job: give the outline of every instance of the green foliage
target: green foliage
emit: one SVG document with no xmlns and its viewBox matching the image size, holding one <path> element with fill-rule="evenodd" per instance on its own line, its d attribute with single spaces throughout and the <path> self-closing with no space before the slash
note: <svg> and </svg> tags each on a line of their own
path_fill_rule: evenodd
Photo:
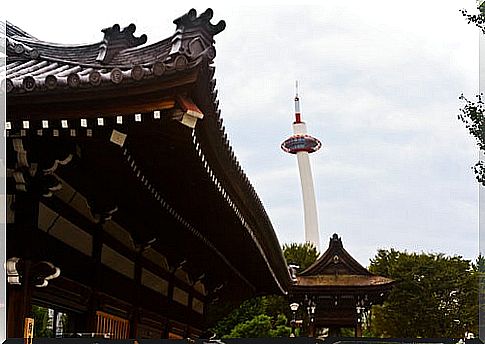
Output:
<svg viewBox="0 0 485 344">
<path fill-rule="evenodd" d="M 218 338 L 230 338 L 269 337 L 290 336 L 291 328 L 287 326 L 288 320 L 291 316 L 288 301 L 285 297 L 281 296 L 271 295 L 256 297 L 245 301 L 237 308 L 233 310 L 225 317 L 218 322 L 210 331 L 215 332 Z M 288 264 L 292 263 L 300 266 L 300 271 L 308 267 L 317 259 L 318 255 L 317 249 L 310 243 L 296 244 L 284 245 L 283 251 Z"/>
<path fill-rule="evenodd" d="M 291 328 L 286 326 L 287 318 L 281 313 L 274 321 L 269 315 L 261 314 L 252 318 L 252 319 L 236 325 L 231 331 L 229 335 L 224 336 L 223 338 L 261 338 L 290 336 Z"/>
<path fill-rule="evenodd" d="M 464 122 L 470 133 L 477 141 L 479 147 L 483 152 L 485 149 L 485 125 L 484 106 L 482 98 L 483 94 L 476 95 L 478 99 L 476 103 L 470 101 L 462 95 L 458 98 L 465 102 L 465 106 L 460 110 L 461 112 L 458 116 L 459 119 Z M 485 34 L 485 1 L 480 0 L 478 8 L 479 14 L 469 15 L 466 10 L 461 10 L 462 14 L 467 18 L 468 24 L 473 23 Z M 480 160 L 474 165 L 473 169 L 477 179 L 485 187 L 485 161 Z"/>
<path fill-rule="evenodd" d="M 287 317 L 283 314 L 279 314 L 277 317 L 275 324 L 274 322 L 274 327 L 270 332 L 270 337 L 287 337 L 289 336 L 291 332 L 291 328 L 286 325 L 288 321 Z"/>
<path fill-rule="evenodd" d="M 52 321 L 49 316 L 48 309 L 40 306 L 32 305 L 32 311 L 34 319 L 34 337 L 40 338 L 44 338 L 53 337 L 52 325 Z"/>
<path fill-rule="evenodd" d="M 467 329 L 478 334 L 478 265 L 484 263 L 478 260 L 476 265 L 460 257 L 448 257 L 441 254 L 421 254 L 402 252 L 392 250 L 379 250 L 376 256 L 371 262 L 369 270 L 374 273 L 394 279 L 397 283 L 382 306 L 374 306 L 371 332 L 371 336 L 384 337 L 448 337 L 461 338 Z"/>
<path fill-rule="evenodd" d="M 279 315 L 283 315 L 285 320 L 287 319 L 285 314 L 289 313 L 288 304 L 285 297 L 271 295 L 273 296 L 267 296 L 257 297 L 244 301 L 239 307 L 235 309 L 224 318 L 217 323 L 211 330 L 217 334 L 217 337 L 231 336 L 234 329 L 240 325 L 246 323 L 246 327 L 243 328 L 246 332 L 247 326 L 247 322 L 254 320 L 258 315 L 267 315 L 274 321 L 278 320 Z M 254 326 L 260 319 L 250 324 Z M 243 333 L 241 329 L 239 328 L 237 333 Z"/>
<path fill-rule="evenodd" d="M 311 243 L 307 242 L 305 243 L 298 243 L 286 244 L 283 246 L 283 250 L 285 258 L 288 264 L 294 264 L 300 267 L 297 271 L 303 271 L 308 267 L 314 262 L 315 262 L 319 254 L 316 247 Z"/>
<path fill-rule="evenodd" d="M 477 95 L 477 102 L 472 102 L 462 95 L 458 98 L 465 102 L 464 108 L 460 109 L 461 113 L 457 117 L 464 122 L 471 135 L 474 136 L 480 149 L 485 151 L 485 124 L 484 103 L 482 98 L 483 94 Z M 473 168 L 477 179 L 481 184 L 485 186 L 485 161 L 478 161 Z"/>
<path fill-rule="evenodd" d="M 479 28 L 481 29 L 484 34 L 485 34 L 485 1 L 481 1 L 481 4 L 476 8 L 480 11 L 479 12 L 478 14 L 469 15 L 467 11 L 463 9 L 461 11 L 462 14 L 467 18 L 468 22 L 468 24 L 473 23 Z"/>
<path fill-rule="evenodd" d="M 355 329 L 353 328 L 341 328 L 340 331 L 340 335 L 338 336 L 345 337 L 354 337 L 355 335 Z"/>
</svg>

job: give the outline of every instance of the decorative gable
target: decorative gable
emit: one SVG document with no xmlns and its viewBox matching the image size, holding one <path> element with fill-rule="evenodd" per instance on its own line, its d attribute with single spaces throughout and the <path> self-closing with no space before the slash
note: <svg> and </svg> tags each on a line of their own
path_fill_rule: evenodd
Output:
<svg viewBox="0 0 485 344">
<path fill-rule="evenodd" d="M 337 234 L 334 234 L 330 239 L 329 247 L 321 256 L 317 261 L 301 273 L 299 276 L 335 275 L 363 275 L 368 276 L 372 274 L 355 260 L 343 247 L 341 239 Z"/>
</svg>

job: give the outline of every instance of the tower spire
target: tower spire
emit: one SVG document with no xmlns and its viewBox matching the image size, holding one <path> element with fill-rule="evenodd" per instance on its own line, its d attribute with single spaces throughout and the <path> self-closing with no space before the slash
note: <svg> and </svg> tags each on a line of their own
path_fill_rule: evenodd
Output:
<svg viewBox="0 0 485 344">
<path fill-rule="evenodd" d="M 301 117 L 299 100 L 298 89 L 298 82 L 296 79 L 295 96 L 294 102 L 295 100 L 295 123 L 301 123 Z"/>
<path fill-rule="evenodd" d="M 313 182 L 309 157 L 309 153 L 312 153 L 320 149 L 321 145 L 319 140 L 307 134 L 306 123 L 301 121 L 301 117 L 298 90 L 298 81 L 296 81 L 295 104 L 295 122 L 293 122 L 293 135 L 281 144 L 281 148 L 286 152 L 297 155 L 303 199 L 305 230 L 305 241 L 314 244 L 317 249 L 320 250 L 318 224 L 316 203 Z"/>
</svg>

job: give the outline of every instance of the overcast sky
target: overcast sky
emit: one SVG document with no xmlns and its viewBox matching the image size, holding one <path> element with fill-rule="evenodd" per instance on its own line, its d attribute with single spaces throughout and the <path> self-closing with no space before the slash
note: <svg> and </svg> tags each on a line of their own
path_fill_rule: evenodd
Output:
<svg viewBox="0 0 485 344">
<path fill-rule="evenodd" d="M 118 23 L 123 27 L 135 22 L 137 28 L 136 35 L 147 34 L 150 43 L 172 35 L 176 26 L 171 22 L 193 7 L 200 13 L 210 6 L 214 11 L 213 24 L 222 19 L 226 21 L 226 29 L 215 37 L 217 53 L 215 64 L 220 106 L 228 134 L 237 156 L 264 203 L 281 243 L 304 242 L 302 200 L 296 158 L 281 151 L 279 144 L 292 133 L 294 82 L 299 79 L 302 116 L 310 133 L 322 141 L 324 148 L 311 156 L 317 202 L 322 249 L 326 249 L 329 237 L 335 232 L 341 236 L 348 251 L 365 267 L 380 247 L 412 251 L 439 252 L 474 259 L 478 253 L 478 187 L 471 169 L 478 157 L 476 146 L 457 116 L 461 105 L 458 97 L 462 92 L 470 98 L 478 92 L 478 29 L 466 23 L 459 10 L 464 7 L 473 12 L 474 0 L 438 0 L 396 2 L 384 1 L 323 1 L 317 6 L 310 3 L 265 2 L 265 6 L 229 4 L 204 1 L 141 1 L 128 2 L 81 1 L 75 6 L 66 1 L 6 2 L 6 19 L 42 40 L 61 43 L 92 43 L 102 40 L 101 29 Z"/>
</svg>

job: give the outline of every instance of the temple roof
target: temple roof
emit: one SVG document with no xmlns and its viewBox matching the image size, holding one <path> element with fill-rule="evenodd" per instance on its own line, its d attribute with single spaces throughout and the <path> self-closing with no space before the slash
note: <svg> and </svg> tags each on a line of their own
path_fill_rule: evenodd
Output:
<svg viewBox="0 0 485 344">
<path fill-rule="evenodd" d="M 330 275 L 345 274 L 370 276 L 372 274 L 356 261 L 343 247 L 342 241 L 337 234 L 332 234 L 334 235 L 330 238 L 329 247 L 314 263 L 300 274 L 300 276 Z"/>
<path fill-rule="evenodd" d="M 7 44 L 6 88 L 7 94 L 7 135 L 35 136 L 39 130 L 45 138 L 50 135 L 88 145 L 97 142 L 96 132 L 102 133 L 117 129 L 128 135 L 127 145 L 133 148 L 131 154 L 140 156 L 136 177 L 147 185 L 146 175 L 151 175 L 152 183 L 160 189 L 170 189 L 166 192 L 186 215 L 219 213 L 206 221 L 201 215 L 192 219 L 203 231 L 196 232 L 183 225 L 194 244 L 202 240 L 200 233 L 212 240 L 206 247 L 218 248 L 221 264 L 237 266 L 252 284 L 258 286 L 257 292 L 286 293 L 291 281 L 279 243 L 270 220 L 259 197 L 238 161 L 230 144 L 221 115 L 214 76 L 215 68 L 211 65 L 215 56 L 213 36 L 224 29 L 225 23 L 210 24 L 212 9 L 199 15 L 193 10 L 175 20 L 176 30 L 172 36 L 151 45 L 145 45 L 146 37 L 135 32 L 135 25 L 123 29 L 116 25 L 103 30 L 104 39 L 98 43 L 83 45 L 67 45 L 44 42 L 9 23 L 6 28 Z M 221 206 L 216 207 L 210 202 L 195 206 L 190 188 L 194 185 L 200 190 L 208 190 L 204 198 L 210 196 L 229 210 L 221 216 Z M 120 164 L 121 150 L 106 157 L 112 159 L 109 164 Z M 159 215 L 158 205 L 150 212 L 144 208 L 151 220 Z M 234 249 L 235 234 L 245 239 L 237 241 L 238 250 Z M 192 117 L 192 125 L 183 122 L 185 117 Z M 182 184 L 188 191 L 181 194 L 178 184 Z M 255 264 L 248 264 L 248 259 L 260 260 Z M 249 259 L 240 258 L 254 250 Z M 136 191 L 137 184 L 128 184 L 132 189 Z M 153 188 L 145 193 L 152 198 Z M 171 183 L 165 182 L 171 178 L 178 179 Z M 228 233 L 227 228 L 232 228 L 235 233 Z M 225 231 L 223 236 L 215 232 Z M 147 219 L 147 228 L 152 227 Z M 172 209 L 169 216 L 175 216 Z M 179 173 L 171 173 L 178 168 Z"/>
<path fill-rule="evenodd" d="M 341 240 L 336 233 L 330 239 L 328 249 L 309 267 L 297 276 L 294 287 L 328 288 L 329 287 L 385 287 L 393 284 L 393 280 L 385 277 L 374 275 L 356 261 L 344 248 Z"/>
<path fill-rule="evenodd" d="M 134 83 L 193 68 L 203 60 L 212 60 L 215 56 L 213 36 L 224 29 L 225 22 L 221 21 L 215 25 L 210 23 L 213 13 L 210 8 L 198 16 L 194 9 L 173 21 L 177 27 L 174 35 L 150 45 L 146 45 L 147 35 L 135 35 L 136 27 L 133 23 L 123 29 L 117 24 L 101 30 L 104 35 L 102 40 L 93 44 L 71 45 L 46 42 L 38 39 L 7 21 L 5 36 L 6 40 L 7 63 L 5 86 L 7 93 L 12 94 L 30 92 L 50 92 L 64 88 L 94 88 L 123 83 Z"/>
</svg>

